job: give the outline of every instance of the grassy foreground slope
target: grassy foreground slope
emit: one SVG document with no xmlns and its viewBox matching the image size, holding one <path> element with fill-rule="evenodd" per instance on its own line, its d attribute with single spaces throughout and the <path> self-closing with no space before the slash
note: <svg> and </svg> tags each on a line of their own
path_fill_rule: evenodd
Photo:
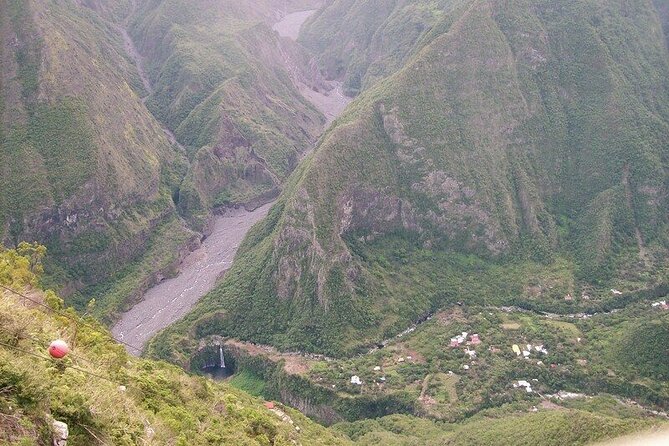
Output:
<svg viewBox="0 0 669 446">
<path fill-rule="evenodd" d="M 123 346 L 109 340 L 107 332 L 91 318 L 80 319 L 73 310 L 63 310 L 61 300 L 52 292 L 44 292 L 39 289 L 36 274 L 40 268 L 39 259 L 44 252 L 32 246 L 24 245 L 17 250 L 0 250 L 0 284 L 24 291 L 33 299 L 43 302 L 67 317 L 43 309 L 8 292 L 0 291 L 0 445 L 51 445 L 51 420 L 65 421 L 70 430 L 69 445 L 209 445 L 213 444 L 256 445 L 345 445 L 350 443 L 343 435 L 329 431 L 291 409 L 281 406 L 285 418 L 265 408 L 260 401 L 225 384 L 218 384 L 204 378 L 189 376 L 182 370 L 168 364 L 134 358 L 127 354 Z M 59 338 L 66 339 L 73 351 L 64 361 L 49 360 L 45 350 L 50 341 Z"/>
<path fill-rule="evenodd" d="M 499 2 L 473 0 L 455 16 L 434 25 L 431 39 L 403 69 L 364 93 L 330 129 L 315 152 L 296 173 L 268 218 L 248 235 L 234 266 L 218 289 L 211 293 L 184 322 L 168 330 L 153 346 L 162 352 L 188 336 L 193 344 L 210 334 L 233 336 L 278 346 L 341 355 L 393 335 L 440 306 L 459 300 L 480 303 L 530 303 L 543 309 L 578 308 L 586 296 L 605 301 L 614 285 L 629 291 L 653 287 L 666 280 L 666 175 L 669 134 L 669 59 L 657 12 L 651 1 L 625 4 L 592 0 Z"/>
</svg>

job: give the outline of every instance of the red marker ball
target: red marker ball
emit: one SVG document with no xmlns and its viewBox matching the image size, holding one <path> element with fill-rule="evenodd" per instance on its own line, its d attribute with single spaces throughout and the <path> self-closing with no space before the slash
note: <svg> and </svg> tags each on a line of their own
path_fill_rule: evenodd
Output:
<svg viewBox="0 0 669 446">
<path fill-rule="evenodd" d="M 69 352 L 69 346 L 65 341 L 61 340 L 55 340 L 49 345 L 48 352 L 53 358 L 60 359 L 64 358 Z"/>
</svg>

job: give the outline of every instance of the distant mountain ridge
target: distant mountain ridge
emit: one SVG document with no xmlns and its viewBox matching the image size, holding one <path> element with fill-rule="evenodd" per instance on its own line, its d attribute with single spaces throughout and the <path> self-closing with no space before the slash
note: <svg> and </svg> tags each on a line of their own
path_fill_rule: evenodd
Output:
<svg viewBox="0 0 669 446">
<path fill-rule="evenodd" d="M 76 278 L 86 281 L 103 278 L 139 253 L 143 243 L 157 226 L 177 215 L 169 194 L 186 168 L 186 156 L 168 142 L 160 126 L 142 104 L 133 88 L 141 85 L 136 70 L 126 56 L 121 39 L 111 25 L 91 10 L 68 2 L 2 2 L 2 52 L 3 80 L 0 92 L 2 98 L 1 179 L 3 192 L 0 197 L 0 232 L 3 242 L 10 245 L 24 239 L 46 241 L 63 263 L 62 267 L 76 272 Z"/>
</svg>

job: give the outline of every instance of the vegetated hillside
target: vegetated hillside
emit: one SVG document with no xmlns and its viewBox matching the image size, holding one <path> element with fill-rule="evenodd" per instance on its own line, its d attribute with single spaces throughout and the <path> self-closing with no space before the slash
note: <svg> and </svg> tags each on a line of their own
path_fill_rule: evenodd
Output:
<svg viewBox="0 0 669 446">
<path fill-rule="evenodd" d="M 315 53 L 328 78 L 343 79 L 346 93 L 353 96 L 401 68 L 414 53 L 429 41 L 434 32 L 440 32 L 459 16 L 462 8 L 468 7 L 470 2 L 466 0 L 424 0 L 418 1 L 396 0 L 389 1 L 367 0 L 362 1 L 342 0 L 331 1 L 306 23 L 301 34 L 300 42 Z"/>
<path fill-rule="evenodd" d="M 101 2 L 7 0 L 0 3 L 0 190 L 0 240 L 11 246 L 23 240 L 38 240 L 48 245 L 52 256 L 51 268 L 60 281 L 83 286 L 106 279 L 136 257 L 146 248 L 150 234 L 162 225 L 171 224 L 175 236 L 190 237 L 183 224 L 172 224 L 177 217 L 170 193 L 185 172 L 187 158 L 177 147 L 169 143 L 159 124 L 144 106 L 135 91 L 142 85 L 137 71 L 125 53 L 122 39 L 106 18 L 127 13 L 127 2 L 114 2 L 113 7 L 101 8 Z M 83 4 L 100 5 L 99 13 Z"/>
<path fill-rule="evenodd" d="M 544 446 L 585 445 L 601 439 L 614 438 L 627 432 L 640 430 L 652 424 L 633 418 L 628 419 L 598 414 L 580 410 L 550 411 L 532 414 L 505 415 L 503 411 L 492 410 L 488 413 L 461 425 L 450 426 L 398 415 L 352 423 L 343 423 L 334 427 L 335 430 L 345 433 L 360 446 L 386 445 L 463 446 L 481 445 L 490 446 L 527 446 L 540 445 Z"/>
<path fill-rule="evenodd" d="M 197 338 L 217 334 L 336 355 L 341 355 L 395 334 L 442 305 L 460 300 L 472 303 L 519 303 L 545 309 L 580 309 L 581 295 L 606 300 L 612 285 L 628 290 L 651 287 L 666 279 L 666 169 L 669 134 L 669 59 L 656 9 L 650 1 L 627 3 L 574 0 L 558 4 L 537 0 L 516 2 L 472 1 L 400 71 L 362 95 L 326 134 L 316 151 L 298 171 L 266 220 L 251 232 L 221 286 L 209 295 L 183 323 L 167 331 L 157 344 L 169 345 L 185 335 Z"/>
<path fill-rule="evenodd" d="M 175 133 L 178 140 L 187 148 L 192 165 L 179 193 L 179 206 L 186 216 L 202 227 L 211 208 L 224 205 L 267 201 L 277 195 L 279 186 L 295 167 L 302 154 L 311 147 L 320 133 L 324 122 L 322 115 L 302 97 L 293 82 L 295 74 L 308 67 L 301 67 L 302 57 L 293 57 L 291 46 L 272 31 L 271 24 L 278 18 L 275 7 L 305 6 L 303 2 L 273 2 L 268 0 L 211 2 L 203 1 L 164 0 L 139 4 L 129 29 L 146 61 L 153 88 L 146 105 Z"/>
<path fill-rule="evenodd" d="M 669 46 L 669 3 L 662 0 L 654 0 L 655 7 L 656 7 L 659 13 L 660 17 L 664 30 L 664 31 L 667 36 L 667 42 Z"/>
<path fill-rule="evenodd" d="M 43 303 L 55 311 L 50 311 L 0 289 L 0 443 L 4 445 L 52 445 L 51 425 L 54 419 L 66 423 L 69 429 L 68 445 L 198 445 L 223 444 L 246 445 L 345 445 L 350 443 L 343 435 L 329 431 L 294 410 L 278 404 L 272 412 L 264 407 L 261 401 L 229 386 L 199 377 L 187 376 L 183 370 L 163 363 L 133 358 L 118 344 L 111 340 L 105 329 L 90 318 L 80 319 L 74 311 L 63 309 L 61 300 L 53 293 L 39 291 L 36 274 L 40 267 L 41 248 L 26 244 L 15 250 L 0 250 L 0 284 L 28 293 L 30 298 Z M 46 350 L 51 340 L 64 338 L 73 350 L 64 360 L 49 360 Z"/>
<path fill-rule="evenodd" d="M 156 279 L 171 274 L 189 249 L 196 247 L 214 208 L 238 203 L 254 207 L 277 196 L 283 181 L 320 132 L 325 118 L 301 97 L 293 83 L 313 78 L 302 71 L 310 62 L 299 46 L 277 38 L 270 25 L 278 17 L 276 9 L 306 8 L 315 2 L 306 0 L 279 3 L 262 0 L 223 3 L 166 1 L 150 2 L 92 0 L 67 2 L 1 2 L 2 76 L 0 83 L 0 170 L 0 240 L 11 247 L 23 240 L 36 240 L 49 246 L 48 272 L 52 284 L 65 285 L 64 294 L 81 309 L 93 297 L 99 302 L 95 313 L 109 322 L 117 311 L 134 302 Z M 137 56 L 128 29 L 148 58 Z M 172 128 L 186 147 L 180 146 L 166 128 Z"/>
</svg>

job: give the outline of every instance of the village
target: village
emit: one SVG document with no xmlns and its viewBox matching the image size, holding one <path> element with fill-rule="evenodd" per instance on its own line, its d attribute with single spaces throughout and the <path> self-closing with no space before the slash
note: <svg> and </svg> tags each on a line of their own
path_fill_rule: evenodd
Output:
<svg viewBox="0 0 669 446">
<path fill-rule="evenodd" d="M 504 308 L 455 306 L 437 313 L 367 353 L 350 359 L 316 363 L 308 373 L 310 379 L 343 395 L 365 395 L 370 396 L 413 395 L 418 410 L 442 419 L 457 419 L 465 408 L 475 406 L 487 400 L 497 402 L 524 401 L 528 409 L 558 407 L 574 400 L 587 398 L 588 388 L 571 377 L 592 374 L 606 353 L 598 349 L 598 339 L 610 331 L 592 330 L 609 324 L 616 333 L 620 314 L 624 313 L 643 318 L 647 312 L 668 309 L 667 301 L 634 304 L 628 308 L 594 314 L 570 315 L 547 315 L 509 307 Z M 606 378 L 614 381 L 623 378 L 625 363 L 620 368 L 604 370 Z"/>
</svg>

